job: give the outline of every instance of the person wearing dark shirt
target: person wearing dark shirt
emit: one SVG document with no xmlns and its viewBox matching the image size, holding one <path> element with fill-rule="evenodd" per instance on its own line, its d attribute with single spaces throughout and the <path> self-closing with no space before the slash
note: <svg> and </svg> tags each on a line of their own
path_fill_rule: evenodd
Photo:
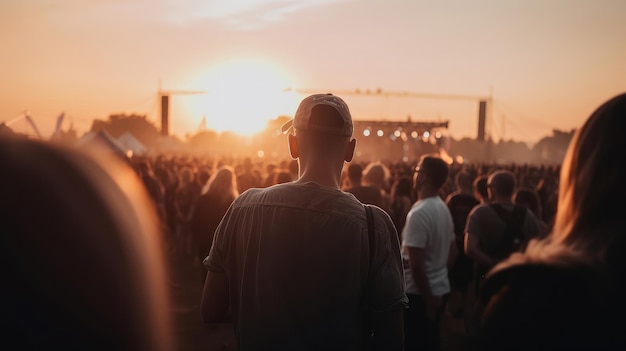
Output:
<svg viewBox="0 0 626 351">
<path fill-rule="evenodd" d="M 360 164 L 356 163 L 348 165 L 348 178 L 351 185 L 344 191 L 346 191 L 352 194 L 361 202 L 365 204 L 372 204 L 382 208 L 383 200 L 381 191 L 377 187 L 362 184 L 363 168 Z"/>
<path fill-rule="evenodd" d="M 455 180 L 456 191 L 450 194 L 446 199 L 446 203 L 451 213 L 454 224 L 455 242 L 457 246 L 458 254 L 457 258 L 450 272 L 451 293 L 448 301 L 451 312 L 454 317 L 459 317 L 463 315 L 467 290 L 472 278 L 473 266 L 473 261 L 466 256 L 464 252 L 464 245 L 465 229 L 467 218 L 472 209 L 481 202 L 474 196 L 473 181 L 471 177 L 467 172 L 461 171 L 456 175 Z"/>
</svg>

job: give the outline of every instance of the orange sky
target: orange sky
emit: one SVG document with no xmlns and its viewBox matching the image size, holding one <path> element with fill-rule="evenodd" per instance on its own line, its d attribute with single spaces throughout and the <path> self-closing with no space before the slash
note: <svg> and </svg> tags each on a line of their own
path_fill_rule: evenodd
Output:
<svg viewBox="0 0 626 351">
<path fill-rule="evenodd" d="M 496 138 L 514 139 L 532 143 L 556 130 L 576 129 L 601 102 L 626 90 L 626 2 L 619 0 L 498 0 L 464 1 L 337 0 L 277 1 L 245 0 L 229 1 L 171 0 L 3 0 L 0 4 L 0 44 L 2 55 L 0 70 L 0 121 L 12 121 L 27 109 L 45 136 L 51 133 L 57 116 L 65 111 L 64 130 L 71 124 L 82 133 L 90 127 L 92 118 L 104 119 L 111 113 L 142 113 L 157 123 L 159 81 L 164 90 L 205 90 L 206 95 L 173 95 L 171 132 L 180 135 L 194 132 L 204 115 L 210 129 L 252 132 L 263 127 L 266 120 L 280 114 L 292 115 L 302 95 L 283 89 L 319 89 L 322 93 L 360 90 L 492 96 L 489 132 Z M 476 136 L 478 101 L 343 95 L 356 119 L 406 120 L 409 114 L 414 121 L 450 121 L 449 134 L 456 138 Z M 18 121 L 12 127 L 23 128 Z"/>
</svg>

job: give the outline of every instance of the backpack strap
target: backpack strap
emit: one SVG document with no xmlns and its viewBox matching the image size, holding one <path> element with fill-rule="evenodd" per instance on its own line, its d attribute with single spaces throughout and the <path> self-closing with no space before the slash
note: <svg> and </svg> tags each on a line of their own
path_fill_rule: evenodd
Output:
<svg viewBox="0 0 626 351">
<path fill-rule="evenodd" d="M 504 235 L 500 243 L 506 247 L 511 245 L 507 244 L 513 244 L 517 241 L 524 244 L 525 240 L 523 233 L 523 226 L 527 211 L 526 207 L 521 205 L 515 204 L 512 213 L 499 204 L 491 204 L 490 206 L 506 224 L 505 233 L 509 235 Z"/>
<path fill-rule="evenodd" d="M 512 212 L 510 212 L 504 208 L 501 204 L 490 204 L 490 207 L 494 209 L 494 210 L 500 217 L 504 221 L 508 224 L 514 221 L 513 223 L 522 224 L 526 214 L 526 207 L 518 204 L 515 204 Z"/>
<path fill-rule="evenodd" d="M 369 272 L 371 273 L 372 269 L 372 265 L 374 253 L 374 244 L 375 226 L 372 208 L 368 205 L 364 205 L 366 213 L 368 229 L 369 252 L 370 263 L 369 266 Z"/>
<path fill-rule="evenodd" d="M 369 309 L 370 303 L 370 299 L 369 292 L 371 276 L 373 270 L 373 266 L 375 234 L 375 228 L 374 217 L 372 208 L 368 205 L 364 205 L 365 210 L 367 219 L 369 252 L 368 274 L 366 286 L 364 294 L 365 298 L 365 331 L 366 343 L 370 342 L 367 339 L 371 338 L 372 334 L 372 323 L 371 319 L 372 317 Z"/>
</svg>

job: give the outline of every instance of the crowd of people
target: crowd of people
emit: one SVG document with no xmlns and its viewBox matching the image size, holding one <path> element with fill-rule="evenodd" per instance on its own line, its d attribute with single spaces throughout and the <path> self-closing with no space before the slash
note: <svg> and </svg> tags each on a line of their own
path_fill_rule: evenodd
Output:
<svg viewBox="0 0 626 351">
<path fill-rule="evenodd" d="M 192 157 L 188 155 L 158 155 L 113 161 L 67 148 L 19 138 L 1 138 L 0 161 L 4 169 L 1 208 L 10 235 L 3 235 L 4 269 L 10 288 L 2 292 L 8 313 L 3 329 L 37 347 L 50 344 L 75 349 L 91 344 L 118 349 L 176 349 L 177 339 L 169 324 L 167 293 L 176 283 L 176 273 L 193 271 L 195 288 L 203 292 L 197 296 L 198 323 L 231 323 L 239 350 L 367 349 L 394 350 L 442 350 L 443 315 L 462 322 L 468 349 L 611 348 L 626 346 L 621 334 L 624 284 L 624 222 L 620 207 L 611 200 L 622 198 L 623 156 L 620 133 L 626 119 L 626 95 L 615 96 L 597 109 L 577 132 L 562 165 L 448 163 L 436 154 L 422 155 L 414 161 L 353 159 L 357 141 L 352 138 L 352 121 L 347 104 L 336 95 L 318 94 L 305 98 L 284 131 L 289 134 L 290 159 Z"/>
</svg>

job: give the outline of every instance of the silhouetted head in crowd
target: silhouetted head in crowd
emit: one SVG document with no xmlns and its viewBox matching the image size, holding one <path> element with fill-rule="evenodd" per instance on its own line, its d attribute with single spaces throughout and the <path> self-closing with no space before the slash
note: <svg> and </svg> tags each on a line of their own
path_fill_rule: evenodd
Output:
<svg viewBox="0 0 626 351">
<path fill-rule="evenodd" d="M 515 175 L 513 172 L 506 170 L 499 170 L 492 173 L 488 178 L 487 187 L 489 195 L 489 199 L 492 201 L 499 200 L 511 201 L 516 188 L 516 180 Z"/>
<path fill-rule="evenodd" d="M 225 165 L 218 168 L 205 184 L 202 190 L 202 194 L 210 193 L 218 195 L 224 200 L 228 200 L 230 202 L 239 195 L 236 176 L 234 168 L 231 166 Z"/>
<path fill-rule="evenodd" d="M 473 188 L 473 180 L 469 173 L 468 173 L 464 171 L 460 171 L 455 177 L 455 184 L 458 190 L 471 193 Z"/>
<path fill-rule="evenodd" d="M 487 187 L 487 183 L 488 179 L 487 176 L 482 175 L 484 176 L 479 176 L 475 178 L 473 185 L 475 194 L 477 198 L 478 199 L 482 202 L 488 202 L 489 200 L 489 196 Z"/>
<path fill-rule="evenodd" d="M 118 159 L 90 156 L 84 153 L 38 141 L 0 137 L 0 207 L 1 237 L 0 273 L 3 281 L 0 293 L 3 342 L 22 350 L 171 350 L 173 345 L 166 280 L 157 216 L 140 179 L 132 168 Z"/>
<path fill-rule="evenodd" d="M 349 164 L 347 171 L 348 178 L 350 182 L 351 186 L 357 186 L 361 185 L 361 182 L 363 174 L 363 167 L 358 163 L 357 162 Z"/>
<path fill-rule="evenodd" d="M 391 194 L 393 197 L 400 196 L 407 196 L 413 200 L 412 183 L 412 179 L 407 176 L 401 176 L 396 180 L 392 186 L 391 190 Z"/>
<path fill-rule="evenodd" d="M 363 181 L 368 184 L 375 186 L 386 191 L 388 190 L 390 174 L 388 167 L 381 162 L 376 161 L 368 164 L 363 171 Z"/>
<path fill-rule="evenodd" d="M 521 187 L 516 191 L 514 199 L 515 203 L 523 205 L 533 212 L 533 213 L 538 219 L 542 219 L 542 215 L 541 202 L 536 190 L 532 188 L 525 187 Z"/>
</svg>

